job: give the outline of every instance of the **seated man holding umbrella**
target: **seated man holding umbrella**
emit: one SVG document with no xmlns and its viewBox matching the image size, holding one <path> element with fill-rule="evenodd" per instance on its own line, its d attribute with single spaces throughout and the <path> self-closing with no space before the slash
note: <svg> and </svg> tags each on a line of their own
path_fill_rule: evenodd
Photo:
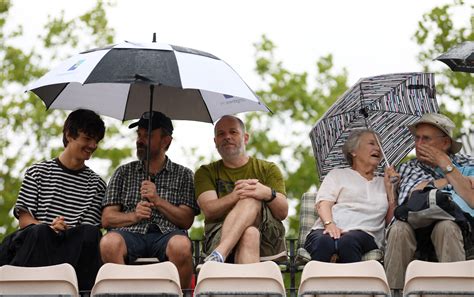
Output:
<svg viewBox="0 0 474 297">
<path fill-rule="evenodd" d="M 172 140 L 173 127 L 170 118 L 160 112 L 154 111 L 151 115 L 151 125 L 150 143 L 148 143 L 148 125 L 150 117 L 150 112 L 144 113 L 138 122 L 131 124 L 129 128 L 138 127 L 136 144 L 138 161 L 134 161 L 121 166 L 116 170 L 109 183 L 103 203 L 102 225 L 110 230 L 102 239 L 100 243 L 101 254 L 103 262 L 122 263 L 129 263 L 140 257 L 157 257 L 161 261 L 170 261 L 176 265 L 180 276 L 180 282 L 183 289 L 189 288 L 193 269 L 192 254 L 192 246 L 186 230 L 193 224 L 194 216 L 200 213 L 194 197 L 194 190 L 193 173 L 190 169 L 172 162 L 166 155 Z M 146 152 L 149 148 L 150 161 L 146 159 Z M 146 175 L 148 165 L 150 174 Z"/>
</svg>

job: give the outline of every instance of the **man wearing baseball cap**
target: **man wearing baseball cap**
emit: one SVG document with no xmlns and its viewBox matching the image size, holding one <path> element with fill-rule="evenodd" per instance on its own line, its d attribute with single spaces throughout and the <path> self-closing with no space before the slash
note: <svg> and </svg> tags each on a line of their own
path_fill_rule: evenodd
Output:
<svg viewBox="0 0 474 297">
<path fill-rule="evenodd" d="M 401 165 L 399 171 L 401 176 L 398 202 L 400 206 L 408 199 L 412 191 L 424 188 L 429 182 L 433 182 L 437 188 L 456 192 L 465 211 L 472 210 L 474 206 L 474 189 L 470 178 L 463 175 L 459 169 L 474 166 L 474 157 L 459 153 L 462 147 L 462 143 L 458 142 L 453 138 L 455 125 L 449 118 L 441 114 L 432 113 L 423 115 L 418 121 L 408 127 L 414 138 L 416 151 L 416 158 Z M 400 290 L 404 287 L 405 272 L 408 265 L 415 257 L 415 252 L 417 248 L 417 242 L 414 231 L 408 223 L 400 221 L 395 221 L 388 230 L 384 264 L 389 285 L 393 290 Z M 445 262 L 464 261 L 466 257 L 461 229 L 454 221 L 443 220 L 436 223 L 431 232 L 430 238 L 438 261 Z"/>
<path fill-rule="evenodd" d="M 188 236 L 187 231 L 193 223 L 195 215 L 199 214 L 200 210 L 194 198 L 194 188 L 193 173 L 190 169 L 172 162 L 166 155 L 172 140 L 173 127 L 170 119 L 162 113 L 155 111 L 151 113 L 144 113 L 138 121 L 131 124 L 128 128 L 137 128 L 137 138 L 136 143 L 138 160 L 121 166 L 116 170 L 109 183 L 103 202 L 102 225 L 110 230 L 100 241 L 101 256 L 104 263 L 110 262 L 123 264 L 132 262 L 141 257 L 156 257 L 161 261 L 170 261 L 176 265 L 180 276 L 180 282 L 183 289 L 189 289 L 193 266 L 191 242 Z M 148 124 L 151 117 L 152 124 L 151 141 L 148 145 Z M 147 160 L 146 152 L 149 146 L 151 160 Z M 150 175 L 146 177 L 146 166 L 149 166 Z"/>
</svg>

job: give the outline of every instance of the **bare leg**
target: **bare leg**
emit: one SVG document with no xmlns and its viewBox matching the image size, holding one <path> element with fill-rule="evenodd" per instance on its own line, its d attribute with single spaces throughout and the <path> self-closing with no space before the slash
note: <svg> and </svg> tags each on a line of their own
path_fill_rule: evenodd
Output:
<svg viewBox="0 0 474 297">
<path fill-rule="evenodd" d="M 121 235 L 115 232 L 110 232 L 103 237 L 100 242 L 100 250 L 102 261 L 105 263 L 110 263 L 125 264 L 125 258 L 127 254 L 127 250 L 125 241 Z"/>
<path fill-rule="evenodd" d="M 216 248 L 217 251 L 226 258 L 237 244 L 240 240 L 246 229 L 251 226 L 258 226 L 258 224 L 261 219 L 260 215 L 262 204 L 260 201 L 253 199 L 243 199 L 238 202 L 226 217 L 223 224 L 220 243 Z"/>
<path fill-rule="evenodd" d="M 237 245 L 235 255 L 235 263 L 243 264 L 252 263 L 258 263 L 260 260 L 260 234 L 259 230 L 255 227 L 251 226 L 246 229 L 240 240 Z"/>
<path fill-rule="evenodd" d="M 181 289 L 189 289 L 193 271 L 192 250 L 191 246 L 191 242 L 188 237 L 181 235 L 174 235 L 168 242 L 166 250 L 166 254 L 168 258 L 177 268 L 180 277 Z"/>
</svg>

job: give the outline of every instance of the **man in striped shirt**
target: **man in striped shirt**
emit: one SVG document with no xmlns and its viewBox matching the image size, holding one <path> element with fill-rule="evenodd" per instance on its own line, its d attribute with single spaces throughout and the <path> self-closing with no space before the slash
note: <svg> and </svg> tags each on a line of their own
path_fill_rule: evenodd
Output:
<svg viewBox="0 0 474 297">
<path fill-rule="evenodd" d="M 14 215 L 19 221 L 20 230 L 10 236 L 9 250 L 6 257 L 8 263 L 0 263 L 21 266 L 42 266 L 69 263 L 75 267 L 80 290 L 90 290 L 94 283 L 97 272 L 101 264 L 98 246 L 101 235 L 100 231 L 101 203 L 106 187 L 105 182 L 93 171 L 85 165 L 85 161 L 89 159 L 97 148 L 98 143 L 104 137 L 105 129 L 104 121 L 93 111 L 80 109 L 70 113 L 65 122 L 63 129 L 63 139 L 64 149 L 57 158 L 38 163 L 30 167 L 26 172 L 14 210 Z"/>
<path fill-rule="evenodd" d="M 173 128 L 171 120 L 164 113 L 154 111 L 151 116 L 152 128 L 150 145 L 148 145 L 148 125 L 150 117 L 150 113 L 144 113 L 138 122 L 131 124 L 129 128 L 138 127 L 136 144 L 138 160 L 121 166 L 116 170 L 109 183 L 103 203 L 102 223 L 104 227 L 111 230 L 102 239 L 100 245 L 102 259 L 105 263 L 109 262 L 123 264 L 132 262 L 139 257 L 156 257 L 161 261 L 170 261 L 176 265 L 180 276 L 180 282 L 183 289 L 189 289 L 193 266 L 191 242 L 187 235 L 187 229 L 191 227 L 195 216 L 200 212 L 194 197 L 194 188 L 193 173 L 190 169 L 172 162 L 165 154 L 171 144 Z M 147 162 L 146 150 L 150 149 L 150 161 Z M 148 164 L 150 176 L 146 176 L 146 168 Z"/>
</svg>

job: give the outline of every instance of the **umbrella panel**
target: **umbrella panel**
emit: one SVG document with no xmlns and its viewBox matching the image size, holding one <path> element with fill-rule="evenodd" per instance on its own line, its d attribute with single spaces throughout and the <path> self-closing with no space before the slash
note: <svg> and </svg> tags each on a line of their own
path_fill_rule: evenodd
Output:
<svg viewBox="0 0 474 297">
<path fill-rule="evenodd" d="M 455 46 L 451 48 L 445 53 L 435 59 L 441 61 L 449 66 L 451 70 L 470 73 L 474 73 L 474 41 L 466 41 Z"/>
</svg>

